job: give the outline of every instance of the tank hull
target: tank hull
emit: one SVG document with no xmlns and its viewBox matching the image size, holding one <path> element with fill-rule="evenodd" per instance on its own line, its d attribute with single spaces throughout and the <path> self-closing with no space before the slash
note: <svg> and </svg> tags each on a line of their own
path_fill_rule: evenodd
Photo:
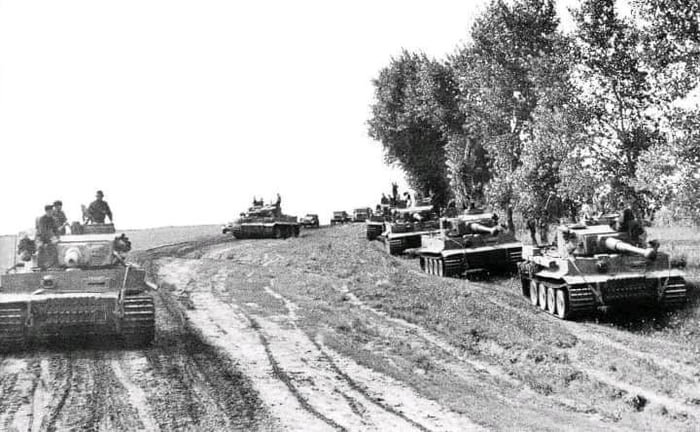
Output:
<svg viewBox="0 0 700 432">
<path fill-rule="evenodd" d="M 425 235 L 430 236 L 439 233 L 439 230 L 423 230 L 417 231 L 400 233 L 390 232 L 382 234 L 382 238 L 386 246 L 387 252 L 392 255 L 398 255 L 409 249 L 416 248 L 420 248 L 422 244 L 422 237 Z"/>
<path fill-rule="evenodd" d="M 644 304 L 664 308 L 673 308 L 681 306 L 686 302 L 687 288 L 682 272 L 673 269 L 644 272 L 624 272 L 603 275 L 587 274 L 576 276 L 553 277 L 551 273 L 533 271 L 533 264 L 525 261 L 520 267 L 522 295 L 530 300 L 530 304 L 562 319 L 570 319 L 592 313 L 603 307 L 619 308 L 624 306 Z"/>
<path fill-rule="evenodd" d="M 472 248 L 437 250 L 424 249 L 419 252 L 419 257 L 421 269 L 428 274 L 444 277 L 460 277 L 480 274 L 505 273 L 517 271 L 517 265 L 522 259 L 522 244 L 518 242 L 512 242 Z"/>
<path fill-rule="evenodd" d="M 298 237 L 300 230 L 300 224 L 295 222 L 284 222 L 260 223 L 250 222 L 252 223 L 234 224 L 231 229 L 231 232 L 234 237 L 238 239 L 253 239 L 276 238 L 281 238 Z"/>
<path fill-rule="evenodd" d="M 3 275 L 0 296 L 0 349 L 7 351 L 18 349 L 33 341 L 48 338 L 68 338 L 92 336 L 114 337 L 129 345 L 144 345 L 153 341 L 155 329 L 155 309 L 152 296 L 144 293 L 144 271 L 135 269 L 115 268 L 111 269 L 76 271 L 50 271 L 20 274 Z M 51 288 L 42 285 L 49 277 L 53 283 Z"/>
</svg>

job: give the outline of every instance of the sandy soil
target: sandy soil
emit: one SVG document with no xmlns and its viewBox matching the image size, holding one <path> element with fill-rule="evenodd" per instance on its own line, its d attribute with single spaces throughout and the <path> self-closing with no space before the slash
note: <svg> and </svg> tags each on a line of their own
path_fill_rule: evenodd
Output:
<svg viewBox="0 0 700 432">
<path fill-rule="evenodd" d="M 387 256 L 377 242 L 366 242 L 362 225 L 305 231 L 297 239 L 237 241 L 221 236 L 133 253 L 157 283 L 157 342 L 146 350 L 125 350 L 106 342 L 47 346 L 0 357 L 0 430 L 414 430 L 429 431 L 520 430 L 698 430 L 700 415 L 700 314 L 696 295 L 688 306 L 676 312 L 632 311 L 591 317 L 579 322 L 563 322 L 530 307 L 509 278 L 477 283 L 422 275 L 415 260 Z"/>
</svg>

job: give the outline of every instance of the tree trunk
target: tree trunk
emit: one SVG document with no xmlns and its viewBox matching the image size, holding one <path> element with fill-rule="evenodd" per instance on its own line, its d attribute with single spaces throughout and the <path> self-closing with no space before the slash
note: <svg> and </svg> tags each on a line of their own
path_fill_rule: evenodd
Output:
<svg viewBox="0 0 700 432">
<path fill-rule="evenodd" d="M 513 210 L 511 206 L 508 206 L 506 210 L 507 224 L 508 229 L 511 234 L 515 234 L 515 227 L 513 219 Z"/>
</svg>

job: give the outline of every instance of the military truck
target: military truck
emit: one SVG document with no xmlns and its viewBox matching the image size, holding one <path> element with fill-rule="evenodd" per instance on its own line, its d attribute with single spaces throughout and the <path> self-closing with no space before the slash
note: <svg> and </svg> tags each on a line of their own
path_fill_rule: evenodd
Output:
<svg viewBox="0 0 700 432">
<path fill-rule="evenodd" d="M 364 222 L 372 216 L 372 209 L 368 207 L 364 207 L 366 208 L 358 208 L 354 209 L 352 221 L 355 222 Z"/>
<path fill-rule="evenodd" d="M 421 247 L 418 251 L 420 267 L 426 273 L 443 277 L 458 277 L 465 276 L 469 278 L 487 277 L 492 273 L 517 272 L 517 264 L 522 258 L 522 244 L 510 233 L 498 225 L 497 220 L 493 213 L 478 211 L 470 214 L 464 214 L 453 217 L 440 219 L 440 229 L 434 233 L 421 236 Z"/>
<path fill-rule="evenodd" d="M 635 303 L 649 303 L 657 306 L 672 307 L 682 305 L 686 300 L 686 286 L 683 273 L 678 269 L 672 267 L 668 254 L 658 251 L 659 242 L 653 241 L 643 245 L 639 239 L 633 239 L 629 232 L 619 232 L 607 224 L 595 225 L 572 224 L 558 227 L 555 246 L 548 248 L 533 248 L 531 252 L 525 254 L 525 261 L 520 264 L 520 277 L 523 296 L 527 297 L 532 305 L 562 319 L 566 319 L 594 311 L 601 307 L 612 307 Z"/>
<path fill-rule="evenodd" d="M 275 204 L 271 205 L 256 205 L 249 208 L 247 212 L 241 213 L 238 219 L 223 227 L 222 231 L 224 234 L 231 233 L 236 239 L 246 239 L 275 238 L 280 239 L 292 237 L 298 237 L 300 230 L 300 225 L 295 216 L 289 216 L 283 214 L 279 205 Z"/>
<path fill-rule="evenodd" d="M 388 253 L 392 255 L 396 255 L 401 253 L 410 248 L 417 248 L 421 246 L 421 239 L 423 235 L 428 235 L 437 233 L 439 229 L 439 221 L 433 210 L 433 206 L 426 206 L 422 207 L 413 207 L 393 210 L 391 220 L 384 223 L 384 230 L 379 237 L 384 241 Z"/>
<path fill-rule="evenodd" d="M 148 292 L 144 270 L 126 261 L 126 255 L 132 245 L 124 234 L 116 236 L 113 224 L 75 225 L 80 226 L 79 233 L 61 236 L 56 243 L 39 246 L 27 237 L 20 240 L 18 254 L 23 259 L 0 277 L 0 349 L 7 351 L 24 347 L 29 342 L 49 338 L 83 337 L 93 335 L 118 339 L 130 345 L 147 345 L 153 341 L 155 329 L 155 308 L 153 298 Z"/>
<path fill-rule="evenodd" d="M 318 228 L 320 225 L 319 219 L 317 214 L 306 214 L 305 216 L 301 218 L 299 222 L 300 222 L 301 227 L 308 228 Z"/>
<path fill-rule="evenodd" d="M 351 217 L 349 215 L 346 211 L 334 211 L 330 221 L 331 226 L 348 223 L 352 221 Z"/>
</svg>

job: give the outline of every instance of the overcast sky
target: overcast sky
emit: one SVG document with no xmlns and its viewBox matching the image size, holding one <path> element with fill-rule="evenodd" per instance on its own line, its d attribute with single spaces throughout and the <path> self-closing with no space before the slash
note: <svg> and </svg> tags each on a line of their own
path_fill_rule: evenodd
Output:
<svg viewBox="0 0 700 432">
<path fill-rule="evenodd" d="M 405 185 L 401 173 L 384 166 L 381 145 L 368 138 L 366 124 L 373 95 L 371 80 L 403 48 L 442 58 L 467 39 L 469 28 L 487 1 L 247 1 L 62 1 L 0 0 L 0 233 L 14 233 L 31 225 L 45 204 L 61 198 L 70 220 L 78 220 L 80 204 L 89 204 L 98 188 L 103 190 L 120 229 L 224 222 L 245 209 L 254 195 L 270 199 L 279 191 L 285 214 L 319 213 L 326 220 L 332 210 L 374 205 L 393 180 Z"/>
</svg>

